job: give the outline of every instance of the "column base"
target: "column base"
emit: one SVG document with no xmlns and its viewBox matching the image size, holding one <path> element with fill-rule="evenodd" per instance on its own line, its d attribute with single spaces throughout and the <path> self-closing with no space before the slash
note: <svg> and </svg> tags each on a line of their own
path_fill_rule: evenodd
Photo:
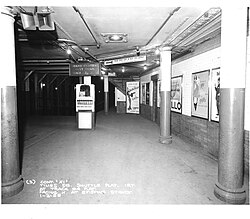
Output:
<svg viewBox="0 0 250 219">
<path fill-rule="evenodd" d="M 1 190 L 2 195 L 1 193 L 2 198 L 10 197 L 15 195 L 22 191 L 24 186 L 24 184 L 21 174 L 16 180 L 6 183 L 2 183 Z"/>
<path fill-rule="evenodd" d="M 218 182 L 215 184 L 214 195 L 220 200 L 230 204 L 244 204 L 246 201 L 246 193 L 244 189 L 243 188 L 237 189 L 229 189 L 223 186 Z"/>
<path fill-rule="evenodd" d="M 159 141 L 160 143 L 165 144 L 171 144 L 172 142 L 172 136 L 167 136 L 169 137 L 164 136 L 160 136 Z"/>
</svg>

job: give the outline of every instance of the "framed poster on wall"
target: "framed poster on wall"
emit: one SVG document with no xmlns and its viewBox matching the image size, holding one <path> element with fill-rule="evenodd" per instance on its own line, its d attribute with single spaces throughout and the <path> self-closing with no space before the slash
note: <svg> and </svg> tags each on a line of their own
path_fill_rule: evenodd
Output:
<svg viewBox="0 0 250 219">
<path fill-rule="evenodd" d="M 138 81 L 133 81 L 131 82 L 126 82 L 126 113 L 130 113 L 139 114 L 139 103 L 140 105 L 139 98 L 139 86 L 140 82 Z"/>
<path fill-rule="evenodd" d="M 209 70 L 204 71 L 195 73 L 192 74 L 192 90 L 191 111 L 191 115 L 194 116 L 202 118 L 208 119 L 209 96 L 209 88 L 208 83 L 209 85 Z"/>
<path fill-rule="evenodd" d="M 214 68 L 216 69 L 212 69 L 211 74 L 211 109 L 210 107 L 211 113 L 211 120 L 219 122 L 219 114 L 220 96 L 220 68 Z"/>
<path fill-rule="evenodd" d="M 149 105 L 150 93 L 150 83 L 148 83 L 150 82 L 146 83 L 146 104 Z"/>
<path fill-rule="evenodd" d="M 179 77 L 175 77 L 171 78 L 171 111 L 178 112 L 178 113 L 182 113 L 182 76 L 177 76 Z"/>
<path fill-rule="evenodd" d="M 157 82 L 157 107 L 160 107 L 161 95 L 160 97 L 161 93 L 160 91 L 161 89 L 161 82 L 159 79 Z"/>
</svg>

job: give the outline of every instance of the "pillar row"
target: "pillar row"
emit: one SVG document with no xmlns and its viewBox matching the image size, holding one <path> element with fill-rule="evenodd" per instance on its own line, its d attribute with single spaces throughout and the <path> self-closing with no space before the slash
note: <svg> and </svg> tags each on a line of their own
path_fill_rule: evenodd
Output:
<svg viewBox="0 0 250 219">
<path fill-rule="evenodd" d="M 17 103 L 16 78 L 15 57 L 14 25 L 14 18 L 11 12 L 11 9 L 7 7 L 1 7 L 1 27 L 3 31 L 1 35 L 3 43 L 1 48 L 3 52 L 2 55 L 1 60 L 3 64 L 1 67 L 1 73 L 3 77 L 1 77 L 1 168 L 2 176 L 1 181 L 2 197 L 9 197 L 14 195 L 18 193 L 22 190 L 24 185 L 21 174 L 20 165 L 19 141 L 18 136 L 18 126 Z"/>
<path fill-rule="evenodd" d="M 221 54 L 220 97 L 220 104 L 219 145 L 218 175 L 218 179 L 215 185 L 214 193 L 217 198 L 227 203 L 236 204 L 240 204 L 245 203 L 246 197 L 246 193 L 243 186 L 244 180 L 244 115 L 246 64 L 246 42 L 247 38 L 246 34 L 247 22 L 247 8 L 242 8 L 236 7 L 234 8 L 222 8 L 222 15 L 221 46 Z M 232 42 L 236 42 L 238 43 L 232 46 Z"/>
<path fill-rule="evenodd" d="M 161 84 L 161 88 L 160 93 L 161 97 L 160 112 L 160 137 L 159 141 L 164 144 L 171 144 L 172 142 L 171 129 L 171 102 L 170 98 L 171 86 L 171 49 L 170 47 L 166 47 L 162 49 L 160 53 L 161 57 L 160 75 Z"/>
<path fill-rule="evenodd" d="M 104 108 L 105 114 L 108 114 L 109 110 L 109 88 L 108 84 L 109 86 L 108 76 L 106 75 L 104 75 Z"/>
</svg>

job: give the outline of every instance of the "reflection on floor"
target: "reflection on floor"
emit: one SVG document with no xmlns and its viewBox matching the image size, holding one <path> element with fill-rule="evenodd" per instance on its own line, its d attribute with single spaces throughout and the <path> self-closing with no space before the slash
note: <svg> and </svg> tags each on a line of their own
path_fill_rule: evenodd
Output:
<svg viewBox="0 0 250 219">
<path fill-rule="evenodd" d="M 52 203 L 83 204 L 212 204 L 224 204 L 213 195 L 214 185 L 217 178 L 217 162 L 198 147 L 185 142 L 174 135 L 172 145 L 164 145 L 159 143 L 159 127 L 154 123 L 145 119 L 138 115 L 109 113 L 106 117 L 103 112 L 98 112 L 95 130 L 77 130 L 75 117 L 30 117 L 27 123 L 24 134 L 24 147 L 22 173 L 25 183 L 24 190 L 16 196 L 4 199 L 1 203 L 28 203 L 32 204 L 41 203 L 48 204 Z"/>
</svg>

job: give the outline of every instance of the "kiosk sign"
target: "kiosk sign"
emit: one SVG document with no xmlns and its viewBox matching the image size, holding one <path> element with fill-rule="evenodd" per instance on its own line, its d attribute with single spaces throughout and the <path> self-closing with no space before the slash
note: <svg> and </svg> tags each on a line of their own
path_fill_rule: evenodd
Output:
<svg viewBox="0 0 250 219">
<path fill-rule="evenodd" d="M 84 62 L 82 63 L 70 63 L 69 68 L 69 76 L 101 76 L 100 71 L 100 64 L 97 62 L 91 62 L 93 63 L 88 62 Z"/>
<path fill-rule="evenodd" d="M 88 85 L 86 84 L 77 84 L 76 87 L 76 112 L 81 111 L 90 111 L 94 112 L 95 110 L 95 89 L 93 84 Z"/>
</svg>

